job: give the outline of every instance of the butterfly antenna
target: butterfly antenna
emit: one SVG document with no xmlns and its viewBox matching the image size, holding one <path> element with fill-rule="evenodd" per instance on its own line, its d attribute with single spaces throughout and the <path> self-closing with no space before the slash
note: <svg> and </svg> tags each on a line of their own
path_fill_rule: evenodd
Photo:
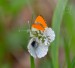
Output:
<svg viewBox="0 0 75 68">
<path fill-rule="evenodd" d="M 28 20 L 27 24 L 28 22 L 28 26 L 30 30 L 30 22 Z"/>
<path fill-rule="evenodd" d="M 31 27 L 30 26 L 30 22 L 28 20 L 27 24 L 28 22 L 28 28 L 27 32 L 30 32 Z"/>
</svg>

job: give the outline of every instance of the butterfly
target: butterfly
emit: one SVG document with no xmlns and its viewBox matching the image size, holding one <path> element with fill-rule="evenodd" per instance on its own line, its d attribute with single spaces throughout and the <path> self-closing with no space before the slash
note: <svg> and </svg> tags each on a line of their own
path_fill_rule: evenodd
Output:
<svg viewBox="0 0 75 68">
<path fill-rule="evenodd" d="M 30 30 L 30 34 L 31 38 L 28 44 L 28 51 L 31 55 L 32 56 L 35 58 L 37 57 L 40 58 L 44 57 L 47 53 L 48 52 L 48 48 L 51 42 L 54 41 L 55 37 L 55 34 L 53 30 L 47 26 L 46 22 L 43 18 L 42 16 L 38 16 L 35 20 L 36 21 L 32 24 L 31 29 L 36 29 L 31 31 Z"/>
</svg>

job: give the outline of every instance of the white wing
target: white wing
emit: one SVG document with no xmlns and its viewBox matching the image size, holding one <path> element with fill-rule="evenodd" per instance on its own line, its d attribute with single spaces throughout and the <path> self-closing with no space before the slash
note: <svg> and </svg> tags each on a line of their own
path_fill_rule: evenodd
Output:
<svg viewBox="0 0 75 68">
<path fill-rule="evenodd" d="M 43 57 L 47 54 L 48 50 L 48 46 L 43 45 L 39 45 L 37 49 L 36 50 L 36 54 L 38 58 L 42 58 Z"/>
<path fill-rule="evenodd" d="M 29 42 L 28 47 L 27 45 L 28 51 L 31 55 L 32 56 L 35 58 L 36 58 L 36 55 L 35 50 L 32 46 L 31 44 L 33 40 L 33 37 Z"/>
<path fill-rule="evenodd" d="M 46 28 L 44 32 L 44 35 L 49 36 L 50 40 L 50 42 L 53 42 L 55 38 L 55 34 L 53 30 L 50 28 Z"/>
</svg>

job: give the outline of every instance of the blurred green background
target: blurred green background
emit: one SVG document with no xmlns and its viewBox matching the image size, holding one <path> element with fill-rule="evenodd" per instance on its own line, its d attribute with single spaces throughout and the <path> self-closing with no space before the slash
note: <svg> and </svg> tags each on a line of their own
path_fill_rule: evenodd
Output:
<svg viewBox="0 0 75 68">
<path fill-rule="evenodd" d="M 75 68 L 75 0 L 0 0 L 0 68 L 30 68 L 30 54 L 28 53 L 27 46 L 29 39 L 29 33 L 26 31 L 29 29 L 28 20 L 31 26 L 32 22 L 33 24 L 35 19 L 38 15 L 42 15 L 46 21 L 48 25 L 48 26 L 53 28 L 56 34 L 56 38 L 53 44 L 52 42 L 48 52 L 47 56 L 41 59 L 37 59 L 35 60 L 36 64 L 36 68 Z"/>
</svg>

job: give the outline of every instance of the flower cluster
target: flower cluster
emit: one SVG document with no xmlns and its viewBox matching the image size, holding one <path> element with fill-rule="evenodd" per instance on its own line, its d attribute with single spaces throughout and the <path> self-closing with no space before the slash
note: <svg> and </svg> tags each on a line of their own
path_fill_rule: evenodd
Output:
<svg viewBox="0 0 75 68">
<path fill-rule="evenodd" d="M 53 30 L 52 29 L 47 27 L 47 29 L 46 27 L 44 31 L 38 30 L 34 28 L 33 27 L 30 31 L 30 34 L 31 40 L 29 41 L 28 48 L 29 53 L 35 58 L 37 57 L 40 58 L 44 57 L 47 53 L 48 51 L 48 47 L 49 47 L 51 42 L 53 42 L 55 38 L 55 34 Z"/>
</svg>

